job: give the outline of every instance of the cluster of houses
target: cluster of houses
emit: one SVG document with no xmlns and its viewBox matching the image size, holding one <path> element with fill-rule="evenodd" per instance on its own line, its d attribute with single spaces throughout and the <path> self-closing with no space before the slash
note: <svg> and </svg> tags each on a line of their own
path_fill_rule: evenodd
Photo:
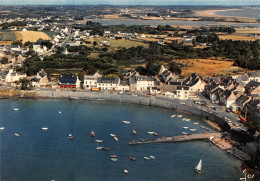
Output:
<svg viewBox="0 0 260 181">
<path fill-rule="evenodd" d="M 241 112 L 247 115 L 248 113 L 252 114 L 251 116 L 259 118 L 260 114 L 260 71 L 245 73 L 242 75 L 231 76 L 221 80 L 218 78 L 209 78 L 205 79 L 207 84 L 205 87 L 205 92 L 206 94 L 212 102 L 217 103 L 226 107 L 228 111 L 237 112 Z"/>
</svg>

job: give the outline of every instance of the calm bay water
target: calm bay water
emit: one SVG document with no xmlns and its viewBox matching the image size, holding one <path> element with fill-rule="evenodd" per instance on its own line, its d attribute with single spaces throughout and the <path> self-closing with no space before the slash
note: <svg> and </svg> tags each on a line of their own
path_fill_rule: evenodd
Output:
<svg viewBox="0 0 260 181">
<path fill-rule="evenodd" d="M 177 114 L 173 110 L 137 105 L 102 101 L 98 102 L 92 101 L 46 100 L 0 100 L 0 127 L 4 126 L 6 130 L 0 131 L 0 176 L 2 181 L 53 180 L 59 181 L 112 180 L 159 180 L 202 181 L 218 180 L 225 181 L 238 180 L 241 175 L 240 162 L 225 153 L 209 143 L 201 141 L 191 142 L 129 146 L 127 142 L 133 139 L 132 130 L 134 127 L 137 132 L 135 139 L 141 138 L 145 139 L 155 137 L 147 134 L 148 131 L 156 131 L 161 136 L 167 136 L 180 135 L 183 130 L 182 126 L 187 126 L 190 128 L 197 128 L 197 132 L 206 132 L 198 127 L 205 124 L 198 117 L 182 114 L 187 118 L 191 118 L 190 122 L 182 121 L 182 118 L 171 118 L 171 114 Z M 95 139 L 101 139 L 104 141 L 99 146 L 109 147 L 111 151 L 96 150 L 96 144 Z M 195 174 L 194 169 L 201 157 L 203 161 L 202 174 Z M 118 156 L 118 162 L 112 162 L 108 157 L 114 154 Z M 142 157 L 151 155 L 156 156 L 154 160 L 145 161 Z M 111 133 L 116 134 L 119 139 L 117 143 L 109 134 Z M 69 141 L 67 137 L 69 133 L 73 133 L 74 139 Z M 94 139 L 90 137 L 90 131 L 95 131 L 96 136 Z M 122 123 L 124 119 L 132 122 L 129 125 Z M 135 156 L 137 161 L 130 161 L 129 156 Z M 124 169 L 128 170 L 130 174 L 123 174 Z M 48 127 L 48 131 L 43 131 L 41 127 Z M 194 125 L 193 121 L 198 121 L 200 125 Z M 21 134 L 17 138 L 14 133 Z M 15 112 L 13 108 L 20 108 Z M 58 111 L 62 112 L 60 115 Z"/>
<path fill-rule="evenodd" d="M 215 14 L 221 15 L 230 16 L 244 17 L 255 18 L 260 18 L 260 8 L 256 9 L 248 8 L 250 9 L 234 10 L 220 11 Z"/>
</svg>

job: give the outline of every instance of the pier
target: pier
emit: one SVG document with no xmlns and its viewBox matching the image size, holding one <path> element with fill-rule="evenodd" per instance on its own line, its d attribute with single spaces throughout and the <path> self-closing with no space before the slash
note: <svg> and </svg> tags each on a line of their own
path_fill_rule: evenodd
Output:
<svg viewBox="0 0 260 181">
<path fill-rule="evenodd" d="M 182 142 L 188 141 L 199 140 L 203 140 L 213 138 L 211 137 L 217 138 L 221 138 L 222 134 L 220 133 L 200 133 L 202 134 L 198 134 L 182 135 L 170 137 L 163 137 L 155 139 L 145 140 L 133 141 L 129 142 L 129 145 L 145 144 L 162 143 Z"/>
</svg>

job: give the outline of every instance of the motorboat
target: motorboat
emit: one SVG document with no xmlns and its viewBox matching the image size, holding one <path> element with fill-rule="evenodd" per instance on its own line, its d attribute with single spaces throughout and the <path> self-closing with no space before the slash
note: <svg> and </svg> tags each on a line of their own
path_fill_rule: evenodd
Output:
<svg viewBox="0 0 260 181">
<path fill-rule="evenodd" d="M 117 155 L 111 155 L 110 158 L 112 161 L 117 161 Z"/>
<path fill-rule="evenodd" d="M 15 108 L 12 110 L 17 111 L 19 110 L 19 108 Z"/>
<path fill-rule="evenodd" d="M 126 124 L 130 124 L 130 122 L 128 121 L 121 121 Z"/>
<path fill-rule="evenodd" d="M 188 127 L 183 127 L 183 129 L 188 129 Z"/>
<path fill-rule="evenodd" d="M 68 139 L 73 139 L 73 138 L 72 134 L 69 134 Z"/>
<path fill-rule="evenodd" d="M 117 141 L 118 141 L 118 139 L 115 135 L 114 140 Z"/>
<path fill-rule="evenodd" d="M 177 115 L 177 117 L 182 117 L 184 115 Z"/>
<path fill-rule="evenodd" d="M 92 137 L 96 136 L 95 135 L 94 131 L 92 131 L 90 135 Z"/>
<path fill-rule="evenodd" d="M 196 129 L 188 129 L 191 131 L 196 131 Z"/>
<path fill-rule="evenodd" d="M 187 135 L 189 133 L 183 132 L 182 133 L 183 135 Z"/>
<path fill-rule="evenodd" d="M 105 147 L 102 147 L 102 150 L 107 151 L 111 150 L 110 149 Z"/>
<path fill-rule="evenodd" d="M 151 135 L 155 133 L 156 132 L 146 132 Z"/>
<path fill-rule="evenodd" d="M 149 156 L 151 159 L 155 159 L 155 157 L 151 155 Z"/>
<path fill-rule="evenodd" d="M 155 136 L 159 136 L 159 134 L 155 132 L 152 134 Z"/>
<path fill-rule="evenodd" d="M 15 133 L 15 136 L 17 137 L 21 136 L 17 133 Z"/>
<path fill-rule="evenodd" d="M 195 122 L 192 124 L 197 125 L 199 124 L 199 122 Z"/>
<path fill-rule="evenodd" d="M 144 157 L 145 160 L 150 160 L 152 158 L 148 157 Z"/>
<path fill-rule="evenodd" d="M 127 171 L 125 168 L 124 173 L 128 174 L 128 169 Z"/>
<path fill-rule="evenodd" d="M 48 130 L 48 127 L 43 127 L 40 129 L 44 130 Z"/>
<path fill-rule="evenodd" d="M 130 158 L 129 156 L 130 160 L 135 161 L 136 159 L 136 158 L 131 156 Z"/>
<path fill-rule="evenodd" d="M 113 134 L 110 134 L 110 136 L 115 137 L 117 135 Z"/>
<path fill-rule="evenodd" d="M 0 130 L 4 130 L 6 128 L 4 127 L 0 127 Z"/>
<path fill-rule="evenodd" d="M 171 115 L 172 119 L 173 118 L 177 115 Z"/>
</svg>

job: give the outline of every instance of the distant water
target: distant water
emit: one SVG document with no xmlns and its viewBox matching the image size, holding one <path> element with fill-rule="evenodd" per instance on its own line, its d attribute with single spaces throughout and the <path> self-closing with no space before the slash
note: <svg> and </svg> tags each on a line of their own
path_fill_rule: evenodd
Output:
<svg viewBox="0 0 260 181">
<path fill-rule="evenodd" d="M 255 18 L 260 19 L 260 6 L 259 9 L 252 9 L 252 8 L 240 10 L 234 10 L 220 11 L 215 14 L 219 15 L 232 16 L 244 17 Z"/>
<path fill-rule="evenodd" d="M 5 181 L 48 181 L 52 180 L 61 181 L 112 180 L 110 181 L 133 180 L 194 181 L 225 181 L 238 180 L 241 175 L 240 162 L 209 143 L 201 141 L 177 143 L 141 145 L 133 146 L 128 145 L 128 141 L 133 139 L 132 131 L 133 127 L 137 132 L 135 139 L 141 138 L 145 139 L 155 137 L 147 134 L 148 131 L 156 131 L 161 136 L 167 136 L 180 135 L 183 130 L 183 125 L 192 128 L 197 128 L 197 133 L 206 131 L 200 129 L 198 125 L 194 125 L 193 121 L 198 121 L 201 126 L 206 124 L 197 117 L 183 114 L 183 117 L 190 118 L 190 122 L 182 121 L 182 118 L 171 118 L 170 116 L 177 113 L 172 110 L 139 105 L 100 101 L 39 100 L 0 100 L 0 127 L 5 126 L 5 131 L 0 130 L 0 180 Z M 104 140 L 99 146 L 109 147 L 111 151 L 96 150 L 95 138 Z M 194 167 L 198 164 L 199 159 L 203 159 L 202 174 L 195 174 Z M 112 162 L 108 157 L 114 154 L 118 156 L 118 162 Z M 151 155 L 156 156 L 154 160 L 145 161 L 142 157 Z M 120 141 L 115 142 L 110 133 L 116 134 Z M 95 131 L 96 137 L 91 139 L 90 131 Z M 67 139 L 69 133 L 73 134 L 74 140 Z M 137 161 L 130 161 L 129 156 L 135 156 Z M 122 123 L 123 120 L 131 121 L 129 125 Z M 41 127 L 48 127 L 48 131 L 43 131 Z M 123 173 L 124 168 L 128 170 L 128 174 Z M 18 132 L 19 138 L 13 135 Z M 15 112 L 14 108 L 20 109 Z"/>
<path fill-rule="evenodd" d="M 95 19 L 91 19 L 91 21 L 93 21 L 101 23 L 103 25 L 184 25 L 199 26 L 210 25 L 214 25 L 218 26 L 223 25 L 242 26 L 252 26 L 260 28 L 260 24 L 241 23 L 228 23 L 230 22 L 223 23 L 211 21 L 184 21 L 166 20 L 107 20 Z"/>
</svg>

